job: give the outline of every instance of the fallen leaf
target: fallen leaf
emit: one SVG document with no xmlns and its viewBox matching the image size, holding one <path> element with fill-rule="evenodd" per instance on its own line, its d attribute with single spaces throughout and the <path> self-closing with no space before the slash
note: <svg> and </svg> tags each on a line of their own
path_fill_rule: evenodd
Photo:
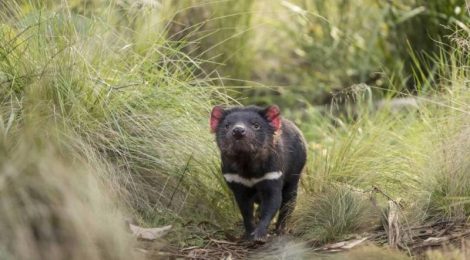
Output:
<svg viewBox="0 0 470 260">
<path fill-rule="evenodd" d="M 336 251 L 347 250 L 352 248 L 362 243 L 368 239 L 370 237 L 366 237 L 362 238 L 353 240 L 338 242 L 339 243 L 329 244 L 324 246 L 319 250 L 332 251 Z"/>
<path fill-rule="evenodd" d="M 171 225 L 155 228 L 145 228 L 129 223 L 129 227 L 133 235 L 139 239 L 148 240 L 154 240 L 162 237 L 167 234 L 172 227 Z"/>
</svg>

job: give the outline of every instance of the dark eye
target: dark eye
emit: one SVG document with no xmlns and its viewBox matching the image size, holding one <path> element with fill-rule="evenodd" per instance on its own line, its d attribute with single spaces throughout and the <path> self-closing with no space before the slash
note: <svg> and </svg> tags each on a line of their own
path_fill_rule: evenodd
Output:
<svg viewBox="0 0 470 260">
<path fill-rule="evenodd" d="M 229 129 L 230 125 L 229 123 L 226 123 L 225 126 L 226 129 Z"/>
<path fill-rule="evenodd" d="M 253 123 L 253 127 L 255 130 L 259 130 L 260 129 L 260 125 L 257 123 Z"/>
</svg>

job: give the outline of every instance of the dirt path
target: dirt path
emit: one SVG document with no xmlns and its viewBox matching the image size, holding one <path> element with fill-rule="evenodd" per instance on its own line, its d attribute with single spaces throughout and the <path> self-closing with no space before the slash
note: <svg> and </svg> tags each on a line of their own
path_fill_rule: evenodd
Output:
<svg viewBox="0 0 470 260">
<path fill-rule="evenodd" d="M 288 235 L 282 236 L 273 236 L 269 237 L 266 243 L 242 242 L 233 242 L 222 240 L 210 239 L 204 247 L 196 248 L 186 248 L 179 251 L 179 255 L 189 258 L 198 259 L 274 259 L 304 259 L 313 250 L 306 243 Z"/>
<path fill-rule="evenodd" d="M 372 233 L 355 236 L 350 239 L 316 247 L 291 235 L 270 236 L 265 244 L 249 242 L 238 242 L 208 238 L 203 246 L 195 246 L 183 248 L 176 248 L 153 241 L 140 241 L 138 250 L 151 259 L 307 259 L 318 258 L 335 253 L 347 252 L 354 248 L 359 248 L 363 245 L 374 245 L 377 250 L 374 254 L 382 254 L 387 251 L 379 250 L 377 246 L 390 249 L 389 235 L 383 229 Z M 450 220 L 431 223 L 400 230 L 400 235 L 392 248 L 399 249 L 402 253 L 395 251 L 405 259 L 409 253 L 419 258 L 429 250 L 447 248 L 452 244 L 454 248 L 466 250 L 470 236 L 470 224 L 465 221 Z M 364 251 L 363 254 L 374 253 L 374 251 Z"/>
</svg>

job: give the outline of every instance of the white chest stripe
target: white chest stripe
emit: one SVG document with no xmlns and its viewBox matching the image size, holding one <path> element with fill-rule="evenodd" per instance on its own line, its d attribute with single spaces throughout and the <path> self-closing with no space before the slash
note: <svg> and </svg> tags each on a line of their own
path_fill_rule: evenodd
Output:
<svg viewBox="0 0 470 260">
<path fill-rule="evenodd" d="M 265 180 L 274 180 L 278 179 L 282 176 L 282 172 L 280 171 L 274 171 L 276 172 L 272 172 L 266 173 L 263 177 L 257 178 L 244 178 L 237 174 L 233 174 L 229 173 L 223 174 L 226 181 L 229 182 L 239 183 L 243 185 L 248 187 L 252 187 L 258 183 Z"/>
</svg>

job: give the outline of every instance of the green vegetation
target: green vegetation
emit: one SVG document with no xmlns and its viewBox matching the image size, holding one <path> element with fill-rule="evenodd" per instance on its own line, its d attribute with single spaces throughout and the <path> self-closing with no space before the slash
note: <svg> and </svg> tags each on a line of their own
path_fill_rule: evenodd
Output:
<svg viewBox="0 0 470 260">
<path fill-rule="evenodd" d="M 309 202 L 304 202 L 298 210 L 294 224 L 296 233 L 308 239 L 316 244 L 322 244 L 340 239 L 346 234 L 351 234 L 360 231 L 369 231 L 377 226 L 379 218 L 378 212 L 363 194 L 357 194 L 346 188 L 337 188 L 327 187 L 324 192 L 315 194 L 311 197 L 305 198 Z"/>
<path fill-rule="evenodd" d="M 439 83 L 446 93 L 436 92 L 432 95 L 418 97 L 419 108 L 401 108 L 407 111 L 394 111 L 390 104 L 376 111 L 360 111 L 359 119 L 347 123 L 347 119 L 340 121 L 340 127 L 318 128 L 318 125 L 305 127 L 304 132 L 313 136 L 322 133 L 319 141 L 311 143 L 311 159 L 305 179 L 308 184 L 304 185 L 308 194 L 306 205 L 310 205 L 299 210 L 299 230 L 314 232 L 305 234 L 311 239 L 335 238 L 338 230 L 350 226 L 357 232 L 367 231 L 356 224 L 367 220 L 370 215 L 362 202 L 369 199 L 369 193 L 375 188 L 397 200 L 401 200 L 405 205 L 402 213 L 408 224 L 419 223 L 430 220 L 457 219 L 465 219 L 470 215 L 468 201 L 469 197 L 468 172 L 468 155 L 470 146 L 467 138 L 469 129 L 468 105 L 470 100 L 468 89 L 468 66 L 456 66 L 457 61 L 450 61 L 454 66 L 440 76 L 444 79 Z M 331 190 L 332 183 L 343 188 L 339 191 Z M 344 220 L 335 222 L 331 215 Z M 378 204 L 385 197 L 378 194 Z M 320 235 L 315 230 L 330 231 Z M 368 216 L 357 217 L 359 212 Z M 359 194 L 357 199 L 353 196 L 354 192 Z M 311 229 L 304 226 L 312 223 Z M 320 222 L 306 219 L 320 219 Z M 370 228 L 366 221 L 366 227 Z"/>
<path fill-rule="evenodd" d="M 2 213 L 0 217 L 0 229 L 2 233 L 0 237 L 0 258 L 9 259 L 139 259 L 139 255 L 131 249 L 134 243 L 132 238 L 125 232 L 123 222 L 124 217 L 116 202 L 112 201 L 113 195 L 109 193 L 109 184 L 103 184 L 100 180 L 102 174 L 106 171 L 106 167 L 97 162 L 93 163 L 87 163 L 81 159 L 75 160 L 62 156 L 62 151 L 49 142 L 29 134 L 17 136 L 8 135 L 1 129 L 2 136 L 15 139 L 2 138 L 0 146 L 1 173 L 2 171 L 0 206 Z"/>
<path fill-rule="evenodd" d="M 228 98 L 202 80 L 197 79 L 193 74 L 199 64 L 178 50 L 177 44 L 166 40 L 160 33 L 140 35 L 141 26 L 148 26 L 154 15 L 149 7 L 142 7 L 104 6 L 103 14 L 108 16 L 85 17 L 71 11 L 80 8 L 61 5 L 46 8 L 34 3 L 7 5 L 8 12 L 2 13 L 0 78 L 1 84 L 1 121 L 6 154 L 13 154 L 24 132 L 36 143 L 57 146 L 65 160 L 78 161 L 97 172 L 96 177 L 107 185 L 121 206 L 133 213 L 127 217 L 134 216 L 154 225 L 170 222 L 176 226 L 187 223 L 190 216 L 197 224 L 201 219 L 223 224 L 235 212 L 218 173 L 215 150 L 206 126 L 207 116 L 213 103 L 222 102 Z M 131 28 L 112 22 L 121 16 L 123 10 L 128 10 L 129 24 L 136 27 Z M 147 13 L 147 17 L 137 16 L 139 10 Z M 69 179 L 68 174 L 64 173 L 60 178 Z M 64 164 L 59 156 L 57 164 Z M 40 190 L 42 182 L 36 182 Z M 200 210 L 194 214 L 195 206 Z"/>
<path fill-rule="evenodd" d="M 223 236 L 224 232 L 239 234 L 239 214 L 219 172 L 218 153 L 208 128 L 208 114 L 213 105 L 278 103 L 285 116 L 292 119 L 300 126 L 308 141 L 309 159 L 301 187 L 298 205 L 290 225 L 296 238 L 318 245 L 348 238 L 352 235 L 384 229 L 390 199 L 400 204 L 401 228 L 442 220 L 467 220 L 470 216 L 470 81 L 470 15 L 464 0 L 434 1 L 306 1 L 160 1 L 107 1 L 97 0 L 51 1 L 19 0 L 0 3 L 0 209 L 0 258 L 13 259 L 76 259 L 136 259 L 135 242 L 125 230 L 124 219 L 134 218 L 144 226 L 174 225 L 166 240 L 178 247 L 203 245 L 208 237 Z M 382 255 L 388 252 L 374 246 L 350 254 L 358 259 L 368 254 Z M 429 258 L 465 254 L 452 251 L 428 253 Z M 408 105 L 400 105 L 396 98 L 408 98 Z M 394 260 L 408 257 L 397 253 Z"/>
</svg>

